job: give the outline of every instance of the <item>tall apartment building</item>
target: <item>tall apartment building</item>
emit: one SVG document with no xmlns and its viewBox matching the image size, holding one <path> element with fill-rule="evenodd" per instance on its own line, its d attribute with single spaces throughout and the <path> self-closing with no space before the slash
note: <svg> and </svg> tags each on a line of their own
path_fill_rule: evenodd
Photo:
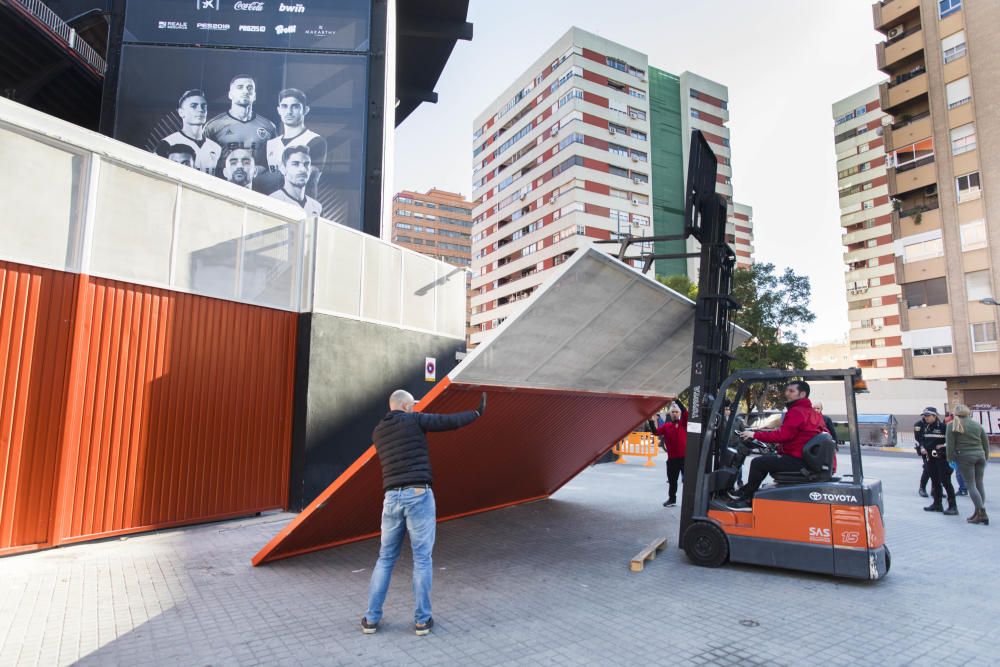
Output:
<svg viewBox="0 0 1000 667">
<path fill-rule="evenodd" d="M 732 246 L 736 254 L 736 268 L 748 268 L 752 263 L 754 249 L 753 240 L 753 209 L 749 205 L 734 203 L 727 222 L 727 240 Z"/>
<path fill-rule="evenodd" d="M 472 320 L 475 343 L 505 320 L 544 281 L 544 273 L 565 261 L 575 250 L 593 239 L 613 239 L 628 233 L 638 236 L 681 233 L 690 130 L 701 128 L 719 158 L 718 191 L 732 201 L 727 88 L 689 72 L 676 76 L 649 66 L 646 54 L 573 27 L 475 119 L 473 139 L 473 200 L 477 201 L 472 238 Z M 687 274 L 696 279 L 696 260 L 659 260 L 654 269 L 657 275 Z M 679 241 L 657 243 L 658 252 L 683 252 L 693 244 Z M 599 246 L 613 252 L 615 245 Z"/>
<path fill-rule="evenodd" d="M 894 203 L 892 214 L 897 270 L 902 289 L 901 325 L 904 366 L 907 377 L 946 379 L 949 403 L 1000 407 L 1000 356 L 997 332 L 998 308 L 980 301 L 997 296 L 1000 285 L 1000 86 L 1000 3 L 980 0 L 887 0 L 873 5 L 874 25 L 887 39 L 876 46 L 878 66 L 890 79 L 879 87 L 880 106 L 895 122 L 884 131 L 888 192 Z"/>
<path fill-rule="evenodd" d="M 846 289 L 850 327 L 849 336 L 852 364 L 865 369 L 866 377 L 873 379 L 901 379 L 904 373 L 899 304 L 901 290 L 898 285 L 893 230 L 893 206 L 889 193 L 884 136 L 889 117 L 880 110 L 878 86 L 872 86 L 833 104 L 833 112 L 839 195 L 843 233 Z"/>
<path fill-rule="evenodd" d="M 391 239 L 393 243 L 458 266 L 469 267 L 471 254 L 470 243 L 472 220 L 472 203 L 459 194 L 433 188 L 425 193 L 404 190 L 396 194 L 393 199 Z"/>
</svg>

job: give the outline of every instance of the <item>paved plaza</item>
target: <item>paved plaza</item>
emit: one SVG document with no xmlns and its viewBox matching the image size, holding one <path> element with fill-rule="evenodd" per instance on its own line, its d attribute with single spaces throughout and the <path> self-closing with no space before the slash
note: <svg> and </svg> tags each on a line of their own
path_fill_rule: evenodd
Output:
<svg viewBox="0 0 1000 667">
<path fill-rule="evenodd" d="M 408 547 L 395 574 L 380 632 L 367 637 L 358 630 L 378 543 L 368 541 L 252 569 L 249 558 L 292 517 L 283 513 L 52 550 L 0 560 L 0 665 L 256 665 L 615 665 L 624 664 L 701 665 L 971 665 L 1000 664 L 1000 526 L 969 526 L 962 518 L 972 513 L 970 500 L 959 498 L 961 518 L 925 513 L 915 491 L 919 464 L 914 456 L 874 454 L 865 458 L 866 475 L 883 478 L 886 492 L 887 536 L 893 555 L 892 572 L 881 582 L 861 582 L 733 564 L 714 570 L 693 567 L 676 547 L 678 508 L 664 509 L 663 459 L 653 469 L 634 463 L 591 467 L 551 499 L 441 524 L 435 554 L 434 633 L 426 638 L 413 636 Z M 628 560 L 658 534 L 669 536 L 669 547 L 641 573 L 629 573 Z M 987 487 L 1000 490 L 1000 464 L 987 470 Z"/>
</svg>

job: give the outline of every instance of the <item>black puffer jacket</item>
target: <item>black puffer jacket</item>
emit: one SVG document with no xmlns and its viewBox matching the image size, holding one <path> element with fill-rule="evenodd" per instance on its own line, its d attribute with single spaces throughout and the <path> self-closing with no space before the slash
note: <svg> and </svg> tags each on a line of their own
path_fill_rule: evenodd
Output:
<svg viewBox="0 0 1000 667">
<path fill-rule="evenodd" d="M 409 413 L 395 409 L 385 415 L 373 431 L 373 439 L 382 469 L 384 490 L 412 485 L 432 484 L 432 474 L 425 432 L 454 430 L 469 424 L 479 417 L 479 413 L 475 411 L 447 414 Z"/>
</svg>

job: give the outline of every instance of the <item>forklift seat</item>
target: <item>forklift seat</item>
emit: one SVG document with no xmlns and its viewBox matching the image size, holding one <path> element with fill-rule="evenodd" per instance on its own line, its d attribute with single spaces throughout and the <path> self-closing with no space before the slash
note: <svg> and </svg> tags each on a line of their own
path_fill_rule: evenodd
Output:
<svg viewBox="0 0 1000 667">
<path fill-rule="evenodd" d="M 836 452 L 836 443 L 831 435 L 825 431 L 817 434 L 804 445 L 802 454 L 803 468 L 797 472 L 780 472 L 772 473 L 773 478 L 777 484 L 799 484 L 804 483 L 827 482 L 833 480 L 833 463 Z"/>
</svg>

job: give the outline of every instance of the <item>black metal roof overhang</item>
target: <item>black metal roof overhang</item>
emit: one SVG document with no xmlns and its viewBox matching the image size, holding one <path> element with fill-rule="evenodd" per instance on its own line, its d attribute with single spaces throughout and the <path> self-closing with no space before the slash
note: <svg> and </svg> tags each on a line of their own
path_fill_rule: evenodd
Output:
<svg viewBox="0 0 1000 667">
<path fill-rule="evenodd" d="M 397 126 L 404 120 L 423 102 L 437 103 L 437 96 L 434 89 L 449 58 L 458 40 L 471 40 L 473 35 L 473 25 L 467 21 L 469 0 L 398 0 L 397 5 L 397 47 L 396 104 L 395 121 Z"/>
</svg>

